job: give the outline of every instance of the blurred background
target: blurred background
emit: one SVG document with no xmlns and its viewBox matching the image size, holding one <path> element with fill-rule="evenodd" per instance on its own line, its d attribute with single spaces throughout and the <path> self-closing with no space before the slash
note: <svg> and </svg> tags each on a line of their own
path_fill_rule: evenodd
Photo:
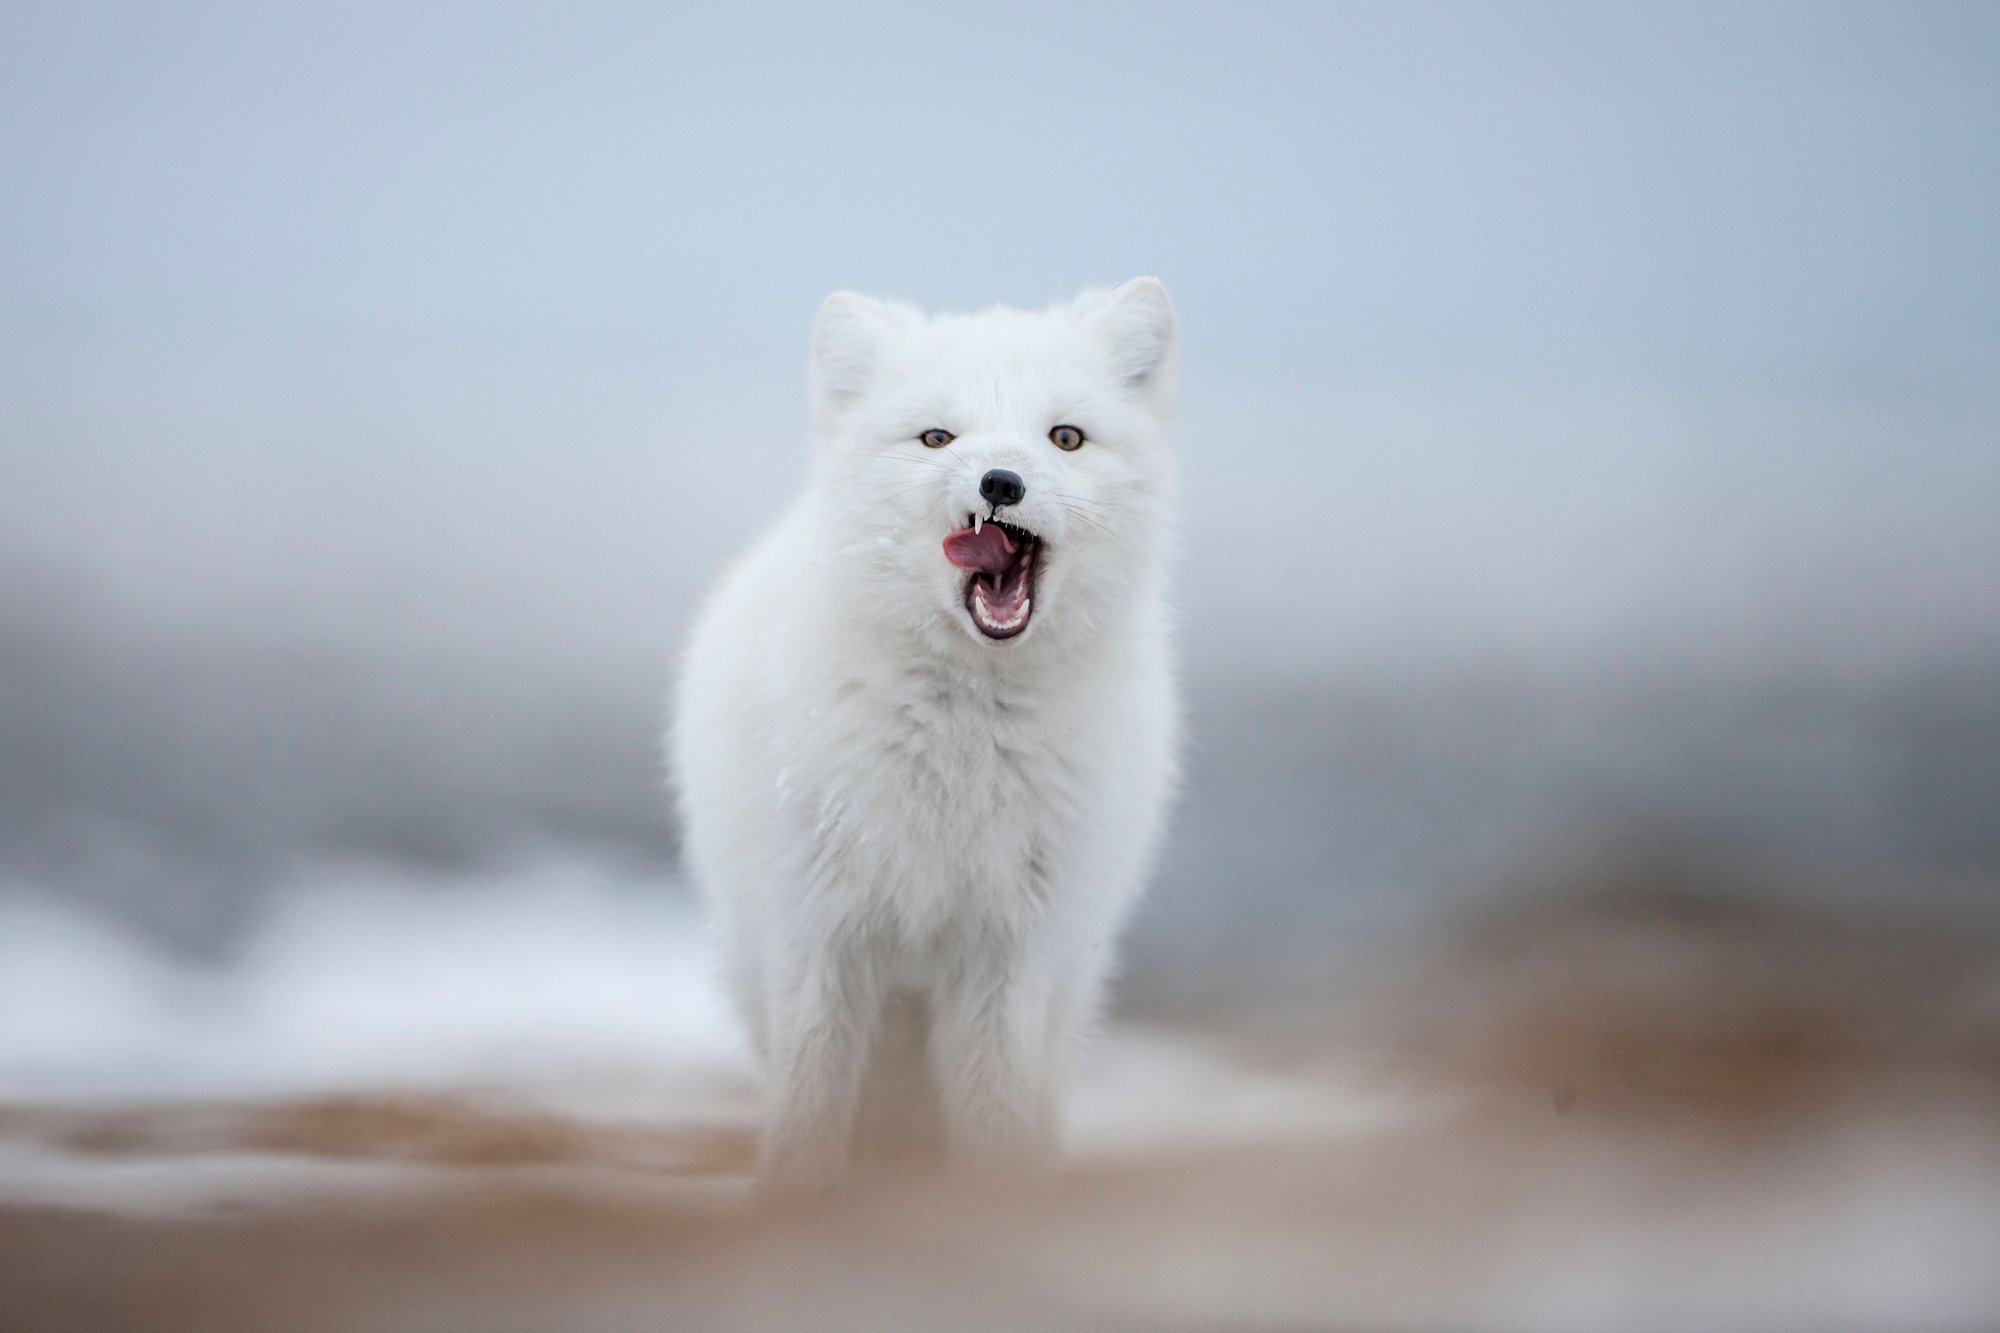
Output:
<svg viewBox="0 0 2000 1333">
<path fill-rule="evenodd" d="M 823 294 L 848 287 L 945 308 L 1042 304 L 1144 272 L 1167 281 L 1183 318 L 1185 549 L 1179 589 L 1193 737 L 1187 790 L 1153 890 L 1132 930 L 1117 1019 L 1298 1069 L 1334 1030 L 1464 985 L 1603 984 L 1651 1023 L 1755 979 L 1760 1049 L 1871 1045 L 1993 1074 L 2000 873 L 2000 12 L 1989 5 L 720 7 L 8 4 L 0 20 L 0 1100 L 47 1102 L 402 1082 L 535 1046 L 659 1062 L 688 1051 L 747 1080 L 707 992 L 658 762 L 666 683 L 702 591 L 800 484 L 810 444 L 803 381 L 807 329 Z M 1573 931 L 1669 945 L 1674 964 L 1579 966 Z M 1478 989 L 1395 1049 L 1431 1051 L 1495 1003 Z M 1560 1106 L 1590 1080 L 1563 1057 L 1525 1076 Z M 1986 1282 L 1925 1317 L 1991 1318 L 2000 1290 Z M 1624 1010 L 1559 986 L 1543 1018 Z M 1959 1203 L 1960 1234 L 2000 1239 L 1992 1213 Z M 1564 1324 L 1528 1305 L 1512 1327 Z"/>
</svg>

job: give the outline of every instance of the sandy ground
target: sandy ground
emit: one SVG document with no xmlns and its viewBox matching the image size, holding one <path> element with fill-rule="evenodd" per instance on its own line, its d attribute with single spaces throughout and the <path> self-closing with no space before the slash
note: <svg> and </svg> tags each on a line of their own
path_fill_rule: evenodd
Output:
<svg viewBox="0 0 2000 1333">
<path fill-rule="evenodd" d="M 756 1107 L 747 1084 L 658 1077 L 642 1086 L 353 1087 L 292 1096 L 18 1101 L 0 1110 L 0 1327 L 42 1331 L 862 1329 L 1975 1329 L 2000 1325 L 2000 979 L 1988 942 L 1755 911 L 1657 902 L 1519 912 L 1399 961 L 1338 1013 L 1239 1024 L 1231 1033 L 1113 1032 L 1078 1092 L 1073 1160 L 1057 1179 L 868 1189 L 807 1213 L 757 1212 L 745 1200 Z"/>
</svg>

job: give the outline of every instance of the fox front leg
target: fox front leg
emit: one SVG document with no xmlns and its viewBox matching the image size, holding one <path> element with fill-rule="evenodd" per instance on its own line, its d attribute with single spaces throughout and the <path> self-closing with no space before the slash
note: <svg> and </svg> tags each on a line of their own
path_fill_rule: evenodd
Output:
<svg viewBox="0 0 2000 1333">
<path fill-rule="evenodd" d="M 861 1081 L 884 999 L 878 971 L 856 940 L 837 939 L 790 950 L 772 1006 L 768 1112 L 757 1168 L 757 1193 L 764 1198 L 810 1198 L 828 1195 L 846 1184 L 850 1169 L 850 1144 L 861 1095 Z"/>
<path fill-rule="evenodd" d="M 1017 951 L 976 959 L 938 998 L 933 1051 L 944 1112 L 947 1148 L 955 1166 L 974 1170 L 1042 1168 L 1052 1164 L 1060 1147 L 1061 1119 L 1052 1016 L 1053 990 L 1050 977 Z"/>
</svg>

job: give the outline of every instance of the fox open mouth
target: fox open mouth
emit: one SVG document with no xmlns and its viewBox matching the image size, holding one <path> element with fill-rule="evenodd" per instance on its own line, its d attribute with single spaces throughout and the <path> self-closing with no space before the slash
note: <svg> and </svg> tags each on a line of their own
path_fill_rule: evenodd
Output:
<svg viewBox="0 0 2000 1333">
<path fill-rule="evenodd" d="M 1021 633 L 1029 624 L 1036 559 L 1040 553 L 1041 541 L 1034 533 L 1013 525 L 974 515 L 967 515 L 968 525 L 949 534 L 943 543 L 946 556 L 955 567 L 969 572 L 965 590 L 965 605 L 975 625 L 988 639 L 1007 639 Z"/>
</svg>

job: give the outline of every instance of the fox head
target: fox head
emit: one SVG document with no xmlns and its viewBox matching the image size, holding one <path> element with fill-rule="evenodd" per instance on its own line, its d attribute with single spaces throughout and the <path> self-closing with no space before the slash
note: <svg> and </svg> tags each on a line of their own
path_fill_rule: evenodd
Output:
<svg viewBox="0 0 2000 1333">
<path fill-rule="evenodd" d="M 1020 651 L 1030 641 L 1077 643 L 1157 606 L 1169 535 L 1174 472 L 1166 438 L 1176 370 L 1176 318 L 1167 290 L 1154 278 L 1140 278 L 1037 313 L 999 306 L 976 314 L 928 316 L 908 306 L 842 292 L 824 301 L 813 336 L 811 394 L 820 441 L 815 478 L 828 561 L 844 594 L 857 595 L 870 612 L 919 631 L 940 630 L 983 651 Z"/>
</svg>

